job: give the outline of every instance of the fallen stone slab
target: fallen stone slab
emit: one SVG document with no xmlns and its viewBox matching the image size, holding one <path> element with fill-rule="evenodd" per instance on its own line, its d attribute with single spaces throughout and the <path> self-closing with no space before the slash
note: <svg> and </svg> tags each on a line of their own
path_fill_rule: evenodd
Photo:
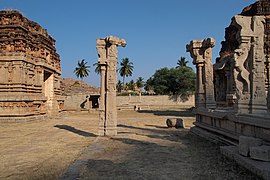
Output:
<svg viewBox="0 0 270 180">
<path fill-rule="evenodd" d="M 185 124 L 183 119 L 179 118 L 168 118 L 166 121 L 167 126 L 170 127 L 181 128 L 185 128 Z"/>
<path fill-rule="evenodd" d="M 220 149 L 222 154 L 231 159 L 237 162 L 237 163 L 250 171 L 266 180 L 270 180 L 270 162 L 266 162 L 255 160 L 252 159 L 247 157 L 241 156 L 238 152 L 238 147 L 236 146 L 221 146 Z"/>
<path fill-rule="evenodd" d="M 250 147 L 250 156 L 252 159 L 264 161 L 270 162 L 270 146 L 266 146 L 264 145 L 262 146 L 254 147 Z"/>
<path fill-rule="evenodd" d="M 244 136 L 240 136 L 239 139 L 239 154 L 243 155 L 244 156 L 248 157 L 250 153 L 250 147 L 254 147 L 261 146 L 263 143 L 264 142 L 260 139 L 252 137 Z"/>
</svg>

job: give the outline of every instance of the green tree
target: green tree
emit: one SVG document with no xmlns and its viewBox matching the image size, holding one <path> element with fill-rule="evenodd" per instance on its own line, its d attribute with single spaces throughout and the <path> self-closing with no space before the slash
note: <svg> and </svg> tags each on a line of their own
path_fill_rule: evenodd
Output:
<svg viewBox="0 0 270 180">
<path fill-rule="evenodd" d="M 120 64 L 121 68 L 120 66 L 119 72 L 121 77 L 123 77 L 123 84 L 125 84 L 125 77 L 132 76 L 133 70 L 133 63 L 129 61 L 129 58 L 123 58 Z"/>
<path fill-rule="evenodd" d="M 80 61 L 78 61 L 77 66 L 73 72 L 77 77 L 78 78 L 80 78 L 82 83 L 83 79 L 83 78 L 89 76 L 90 69 L 89 71 L 90 66 L 85 65 L 88 63 L 85 61 L 85 59 L 84 59 Z"/>
<path fill-rule="evenodd" d="M 150 86 L 154 91 L 156 94 L 165 95 L 178 96 L 182 97 L 186 97 L 192 94 L 194 94 L 195 88 L 195 81 L 196 77 L 194 72 L 193 72 L 192 68 L 185 66 L 181 66 L 183 67 L 167 69 L 169 68 L 163 68 L 156 71 L 152 77 L 147 80 L 145 88 L 146 86 L 149 90 Z"/>
<path fill-rule="evenodd" d="M 121 81 L 119 79 L 116 85 L 117 92 L 120 93 L 123 88 L 123 85 Z"/>
<path fill-rule="evenodd" d="M 177 63 L 177 67 L 175 68 L 184 67 L 182 66 L 187 66 L 188 60 L 187 62 L 185 57 L 180 57 L 180 58 Z"/>
<path fill-rule="evenodd" d="M 134 91 L 136 86 L 135 82 L 133 81 L 135 80 L 131 80 L 128 84 L 128 88 L 129 90 Z"/>
<path fill-rule="evenodd" d="M 139 90 L 144 86 L 144 82 L 142 77 L 138 77 L 138 79 L 136 81 L 136 86 Z"/>
<path fill-rule="evenodd" d="M 101 67 L 99 63 L 94 63 L 93 65 L 95 68 L 95 72 L 96 74 L 100 74 L 101 72 Z"/>
</svg>

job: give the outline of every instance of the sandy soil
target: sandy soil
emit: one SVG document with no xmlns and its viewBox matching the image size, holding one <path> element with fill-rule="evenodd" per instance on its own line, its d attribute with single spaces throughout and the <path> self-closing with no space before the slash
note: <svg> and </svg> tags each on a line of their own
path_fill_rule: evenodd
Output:
<svg viewBox="0 0 270 180">
<path fill-rule="evenodd" d="M 0 179 L 57 179 L 63 172 L 75 159 L 79 157 L 81 153 L 96 137 L 98 123 L 97 119 L 97 115 L 90 115 L 86 113 L 74 113 L 64 115 L 60 118 L 51 119 L 21 123 L 0 123 Z"/>
<path fill-rule="evenodd" d="M 58 179 L 68 167 L 73 162 L 83 156 L 88 157 L 86 166 L 80 172 L 80 179 L 256 179 L 256 177 L 219 154 L 219 146 L 211 143 L 191 134 L 188 129 L 183 129 L 167 128 L 165 122 L 168 117 L 181 117 L 186 121 L 187 128 L 191 127 L 194 120 L 190 112 L 178 110 L 158 110 L 154 111 L 144 111 L 140 112 L 128 111 L 118 111 L 118 129 L 119 135 L 111 138 L 107 137 L 102 138 L 97 137 L 98 129 L 98 112 L 89 113 L 70 113 L 58 118 L 22 123 L 0 123 L 0 179 Z M 85 156 L 82 152 L 89 146 L 96 147 Z"/>
</svg>

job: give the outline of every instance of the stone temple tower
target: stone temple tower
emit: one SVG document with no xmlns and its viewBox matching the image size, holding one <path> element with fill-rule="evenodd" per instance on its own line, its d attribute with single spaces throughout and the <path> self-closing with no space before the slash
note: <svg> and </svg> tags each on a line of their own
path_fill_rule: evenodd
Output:
<svg viewBox="0 0 270 180">
<path fill-rule="evenodd" d="M 63 105 L 63 100 L 61 100 L 60 83 L 61 70 L 60 67 L 60 58 L 55 49 L 55 40 L 48 34 L 46 30 L 36 23 L 27 19 L 20 13 L 17 11 L 10 10 L 6 11 L 0 11 L 0 120 L 15 120 L 36 118 L 49 114 L 58 113 Z"/>
</svg>

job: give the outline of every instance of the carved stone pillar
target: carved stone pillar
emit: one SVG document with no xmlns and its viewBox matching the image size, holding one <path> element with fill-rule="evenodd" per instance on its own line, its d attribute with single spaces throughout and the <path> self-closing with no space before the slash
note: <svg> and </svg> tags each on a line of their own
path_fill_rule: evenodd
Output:
<svg viewBox="0 0 270 180">
<path fill-rule="evenodd" d="M 267 107 L 269 113 L 270 111 L 270 86 L 268 87 L 267 100 Z"/>
<path fill-rule="evenodd" d="M 193 59 L 193 64 L 195 64 L 197 69 L 196 87 L 196 91 L 195 98 L 196 108 L 215 108 L 216 104 L 214 98 L 214 91 L 213 76 L 212 55 L 212 48 L 213 48 L 215 44 L 215 40 L 212 38 L 208 38 L 204 40 L 194 40 L 190 42 L 191 43 L 187 45 L 187 52 L 190 52 L 191 56 Z"/>
<path fill-rule="evenodd" d="M 196 72 L 197 76 L 196 81 L 196 86 L 195 103 L 196 107 L 205 107 L 205 101 L 206 101 L 205 97 L 203 81 L 203 76 L 202 69 L 204 65 L 203 63 L 200 63 L 196 64 L 197 74 Z"/>
<path fill-rule="evenodd" d="M 99 114 L 100 118 L 99 127 L 99 135 L 105 135 L 104 127 L 105 125 L 105 103 L 104 105 L 105 101 L 105 83 L 106 85 L 105 81 L 106 65 L 102 64 L 101 66 L 100 64 L 101 73 L 100 71 L 101 77 L 100 86 L 100 90 L 99 107 Z"/>
<path fill-rule="evenodd" d="M 266 79 L 267 89 L 267 102 L 268 112 L 270 112 L 270 60 L 268 54 L 266 57 L 265 65 L 266 63 L 265 68 L 265 74 L 266 78 L 264 79 Z"/>
<path fill-rule="evenodd" d="M 120 39 L 112 36 L 109 36 L 105 38 L 97 39 L 97 49 L 99 58 L 98 62 L 101 67 L 101 74 L 100 97 L 100 118 L 99 135 L 104 136 L 106 135 L 111 136 L 117 135 L 117 118 L 116 97 L 116 91 L 117 71 L 116 73 L 117 68 L 117 64 L 118 54 L 117 47 L 120 46 L 126 47 L 126 42 L 124 39 Z"/>
<path fill-rule="evenodd" d="M 265 56 L 264 53 L 264 16 L 255 16 L 251 17 L 243 16 L 235 16 L 232 23 L 238 30 L 237 37 L 236 37 L 239 44 L 239 48 L 234 51 L 235 69 L 234 74 L 236 86 L 236 95 L 238 99 L 238 112 L 243 113 L 265 113 L 267 108 L 266 103 L 266 99 L 264 69 L 265 66 L 264 61 Z"/>
</svg>

